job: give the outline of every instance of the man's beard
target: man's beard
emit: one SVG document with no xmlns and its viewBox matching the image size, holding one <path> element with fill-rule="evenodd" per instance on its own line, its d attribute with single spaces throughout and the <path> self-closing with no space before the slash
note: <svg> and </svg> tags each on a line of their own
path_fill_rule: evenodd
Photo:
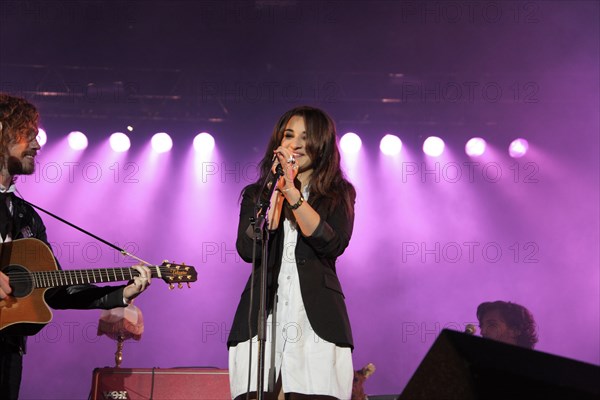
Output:
<svg viewBox="0 0 600 400">
<path fill-rule="evenodd" d="M 36 154 L 24 153 L 21 160 L 13 156 L 9 156 L 7 162 L 7 170 L 11 176 L 20 175 L 30 175 L 34 173 L 35 167 L 35 158 L 31 158 L 31 163 L 23 158 L 27 155 L 31 155 L 35 157 Z"/>
</svg>

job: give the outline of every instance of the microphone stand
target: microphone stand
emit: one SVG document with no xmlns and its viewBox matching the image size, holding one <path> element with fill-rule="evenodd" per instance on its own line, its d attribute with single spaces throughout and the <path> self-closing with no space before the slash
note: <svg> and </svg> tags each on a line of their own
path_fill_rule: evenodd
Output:
<svg viewBox="0 0 600 400">
<path fill-rule="evenodd" d="M 254 241 L 261 241 L 262 251 L 262 255 L 260 271 L 260 289 L 257 338 L 258 340 L 257 400 L 264 400 L 264 382 L 265 354 L 267 323 L 268 318 L 266 297 L 267 291 L 268 245 L 269 238 L 268 223 L 268 211 L 271 205 L 270 200 L 275 189 L 278 180 L 283 174 L 283 170 L 280 164 L 278 164 L 275 172 L 272 176 L 271 181 L 267 179 L 260 191 L 258 201 L 255 207 L 257 218 L 252 222 L 253 228 Z M 265 186 L 267 196 L 263 198 L 262 194 L 265 193 Z"/>
</svg>

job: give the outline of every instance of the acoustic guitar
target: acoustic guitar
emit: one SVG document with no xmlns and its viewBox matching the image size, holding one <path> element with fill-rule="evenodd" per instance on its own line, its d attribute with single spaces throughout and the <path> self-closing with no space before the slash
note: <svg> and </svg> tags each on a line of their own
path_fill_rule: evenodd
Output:
<svg viewBox="0 0 600 400">
<path fill-rule="evenodd" d="M 128 281 L 139 275 L 138 271 L 130 267 L 124 268 L 91 269 L 75 270 L 59 270 L 53 253 L 45 243 L 37 239 L 27 238 L 0 244 L 0 270 L 9 277 L 9 282 L 12 289 L 11 295 L 0 301 L 0 332 L 17 335 L 34 335 L 52 320 L 52 313 L 44 297 L 45 292 L 50 288 L 93 283 L 103 283 L 123 281 Z M 160 265 L 149 266 L 153 278 L 161 278 L 173 288 L 176 283 L 180 289 L 186 283 L 194 282 L 198 279 L 194 267 L 183 264 L 177 264 L 164 262 Z"/>
</svg>

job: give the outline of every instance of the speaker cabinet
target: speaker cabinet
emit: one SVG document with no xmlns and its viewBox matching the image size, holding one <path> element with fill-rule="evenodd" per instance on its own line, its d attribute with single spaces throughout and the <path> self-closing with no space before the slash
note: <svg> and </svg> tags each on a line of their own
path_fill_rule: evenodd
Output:
<svg viewBox="0 0 600 400">
<path fill-rule="evenodd" d="M 488 399 L 558 399 L 600 399 L 600 367 L 570 359 L 477 337 L 454 331 L 443 330 L 406 386 L 399 399 L 406 400 L 455 399 L 459 400 Z"/>
<path fill-rule="evenodd" d="M 124 368 L 96 368 L 93 373 L 92 387 L 90 399 L 95 400 L 144 400 L 148 399 L 163 400 L 230 400 L 229 378 L 227 370 L 207 368 L 175 368 L 169 369 L 151 368 L 147 369 L 141 368 L 130 369 Z"/>
</svg>

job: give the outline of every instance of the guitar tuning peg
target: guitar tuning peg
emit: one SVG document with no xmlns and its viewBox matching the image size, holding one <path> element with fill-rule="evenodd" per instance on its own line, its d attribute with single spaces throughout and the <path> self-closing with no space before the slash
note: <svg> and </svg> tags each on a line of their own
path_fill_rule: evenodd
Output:
<svg viewBox="0 0 600 400">
<path fill-rule="evenodd" d="M 174 288 L 173 284 L 171 283 L 169 283 L 169 290 L 173 290 Z"/>
<path fill-rule="evenodd" d="M 178 283 L 178 288 L 180 289 L 184 288 L 183 287 L 182 283 Z"/>
<path fill-rule="evenodd" d="M 191 288 L 191 286 L 189 282 L 187 282 L 187 287 L 190 288 Z"/>
</svg>

